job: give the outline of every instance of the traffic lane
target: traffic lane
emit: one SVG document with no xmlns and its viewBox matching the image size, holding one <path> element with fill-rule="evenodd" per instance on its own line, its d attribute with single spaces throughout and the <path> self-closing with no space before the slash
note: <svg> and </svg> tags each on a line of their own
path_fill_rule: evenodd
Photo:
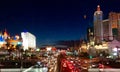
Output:
<svg viewBox="0 0 120 72">
<path fill-rule="evenodd" d="M 77 67 L 73 61 L 66 59 L 62 59 L 61 62 L 61 67 L 60 65 L 61 69 L 61 72 L 74 72 L 75 71 L 76 72 L 80 72 L 80 68 Z"/>
</svg>

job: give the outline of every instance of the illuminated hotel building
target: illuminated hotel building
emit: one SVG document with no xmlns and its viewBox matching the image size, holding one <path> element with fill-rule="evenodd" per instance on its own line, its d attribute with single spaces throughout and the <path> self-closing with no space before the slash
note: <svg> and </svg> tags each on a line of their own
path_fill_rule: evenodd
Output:
<svg viewBox="0 0 120 72">
<path fill-rule="evenodd" d="M 4 44 L 6 44 L 5 40 L 3 36 L 2 32 L 0 32 L 0 48 L 3 47 Z"/>
<path fill-rule="evenodd" d="M 104 21 L 103 19 L 103 39 L 106 41 L 113 40 L 112 29 L 112 27 L 109 22 L 109 19 L 105 19 Z"/>
<path fill-rule="evenodd" d="M 5 29 L 3 33 L 1 30 L 0 35 L 0 49 L 2 47 L 6 48 L 6 46 L 5 46 L 7 42 L 7 41 L 10 37 L 8 34 L 7 30 Z"/>
<path fill-rule="evenodd" d="M 23 41 L 22 45 L 23 43 L 23 47 L 25 51 L 26 50 L 30 48 L 35 49 L 36 47 L 36 37 L 32 34 L 28 32 L 22 32 L 21 35 Z"/>
<path fill-rule="evenodd" d="M 112 27 L 112 31 L 114 38 L 120 41 L 120 13 L 112 12 L 109 13 L 109 18 L 110 24 Z"/>
<path fill-rule="evenodd" d="M 101 43 L 103 39 L 103 22 L 102 24 L 103 18 L 103 13 L 100 9 L 100 8 L 99 4 L 97 7 L 97 11 L 94 12 L 94 31 L 95 43 Z"/>
</svg>

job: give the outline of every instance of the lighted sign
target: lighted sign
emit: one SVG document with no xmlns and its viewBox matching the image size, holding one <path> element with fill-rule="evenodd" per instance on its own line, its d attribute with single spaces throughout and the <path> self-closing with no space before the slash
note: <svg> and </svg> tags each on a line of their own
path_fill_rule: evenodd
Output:
<svg viewBox="0 0 120 72">
<path fill-rule="evenodd" d="M 108 49 L 108 47 L 107 46 L 99 45 L 95 45 L 95 48 L 98 49 Z"/>
</svg>

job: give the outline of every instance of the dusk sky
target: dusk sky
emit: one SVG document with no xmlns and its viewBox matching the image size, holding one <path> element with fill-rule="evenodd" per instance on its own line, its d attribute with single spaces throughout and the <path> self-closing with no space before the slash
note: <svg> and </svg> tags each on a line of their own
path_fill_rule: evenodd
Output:
<svg viewBox="0 0 120 72">
<path fill-rule="evenodd" d="M 0 29 L 1 31 L 5 29 L 6 28 L 9 34 L 10 33 L 12 35 L 20 34 L 22 32 L 26 30 L 29 32 L 30 32 L 36 36 L 37 40 L 37 46 L 39 46 L 45 44 L 54 43 L 55 41 L 64 40 L 78 40 L 82 38 L 85 38 L 86 32 L 87 27 L 93 26 L 93 15 L 95 10 L 96 12 L 97 5 L 100 5 L 104 15 L 104 19 L 107 18 L 108 18 L 108 13 L 112 11 L 115 12 L 120 12 L 120 0 L 4 0 L 0 1 Z M 86 19 L 84 19 L 84 15 L 86 15 Z"/>
</svg>

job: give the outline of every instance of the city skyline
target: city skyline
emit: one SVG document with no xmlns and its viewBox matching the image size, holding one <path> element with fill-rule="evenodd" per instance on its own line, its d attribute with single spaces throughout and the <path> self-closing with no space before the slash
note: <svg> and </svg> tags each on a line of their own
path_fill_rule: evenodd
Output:
<svg viewBox="0 0 120 72">
<path fill-rule="evenodd" d="M 30 32 L 36 36 L 37 42 L 37 46 L 44 44 L 54 43 L 55 41 L 62 40 L 78 40 L 82 38 L 85 38 L 87 30 L 87 27 L 93 26 L 93 15 L 97 8 L 97 5 L 100 5 L 102 12 L 103 10 L 103 19 L 109 18 L 108 17 L 109 12 L 113 11 L 114 12 L 120 12 L 119 2 L 119 0 L 114 1 L 110 0 L 103 1 L 101 0 L 94 0 L 86 2 L 86 0 L 82 2 L 80 1 L 75 1 L 71 0 L 67 1 L 45 1 L 36 1 L 30 0 L 28 1 L 10 1 L 4 2 L 6 1 L 1 1 L 0 8 L 1 8 L 0 17 L 0 24 L 1 30 L 5 29 L 6 28 L 9 34 L 10 33 L 12 35 L 19 34 L 20 36 L 20 32 L 25 31 L 26 31 Z"/>
</svg>

